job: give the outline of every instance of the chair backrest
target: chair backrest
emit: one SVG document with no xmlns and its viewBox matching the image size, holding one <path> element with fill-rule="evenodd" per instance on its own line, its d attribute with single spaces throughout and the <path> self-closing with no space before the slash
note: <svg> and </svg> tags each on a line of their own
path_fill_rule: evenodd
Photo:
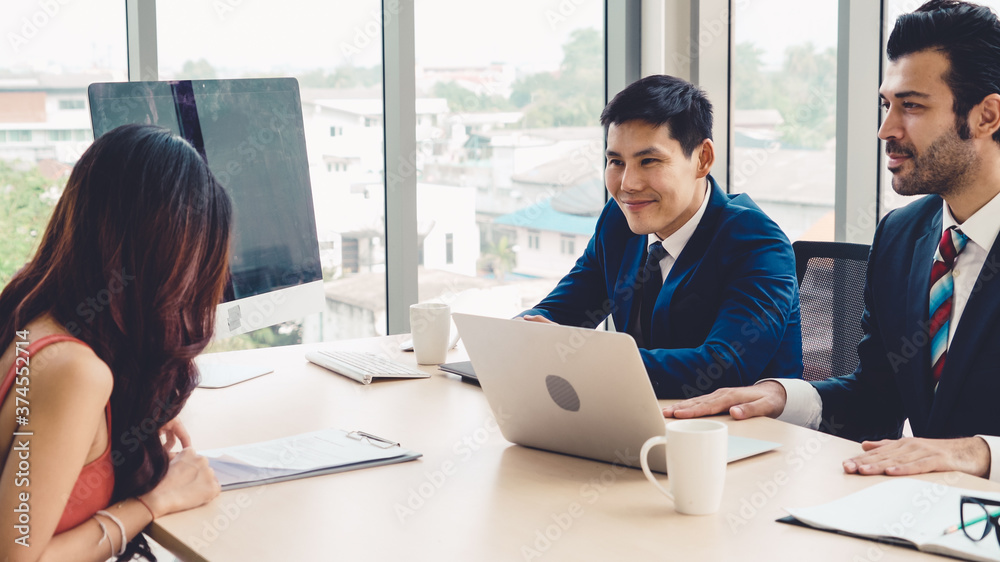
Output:
<svg viewBox="0 0 1000 562">
<path fill-rule="evenodd" d="M 803 344 L 804 380 L 820 380 L 852 373 L 858 365 L 857 346 L 862 337 L 861 320 L 864 307 L 863 295 L 869 251 L 869 245 L 833 242 L 798 241 L 793 244 L 799 286 Z"/>
</svg>

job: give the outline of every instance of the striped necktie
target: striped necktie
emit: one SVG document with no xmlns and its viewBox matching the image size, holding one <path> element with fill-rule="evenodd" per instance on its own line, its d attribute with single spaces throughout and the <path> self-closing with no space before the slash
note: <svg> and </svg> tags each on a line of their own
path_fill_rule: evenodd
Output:
<svg viewBox="0 0 1000 562">
<path fill-rule="evenodd" d="M 649 253 L 644 267 L 640 316 L 640 324 L 646 349 L 651 346 L 651 318 L 655 303 L 662 286 L 662 273 L 660 267 L 660 261 L 668 255 L 667 250 L 663 248 L 661 242 L 656 242 L 649 246 Z"/>
<path fill-rule="evenodd" d="M 969 238 L 953 226 L 944 231 L 935 256 L 931 272 L 929 302 L 929 334 L 931 345 L 931 361 L 932 373 L 935 384 L 939 382 L 946 358 L 953 301 L 954 283 L 952 274 L 956 258 L 966 245 Z"/>
</svg>

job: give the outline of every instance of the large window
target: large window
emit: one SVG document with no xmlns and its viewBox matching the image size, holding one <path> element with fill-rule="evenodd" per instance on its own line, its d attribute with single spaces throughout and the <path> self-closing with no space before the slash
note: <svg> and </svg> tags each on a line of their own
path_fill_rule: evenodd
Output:
<svg viewBox="0 0 1000 562">
<path fill-rule="evenodd" d="M 73 166 L 92 141 L 86 88 L 91 82 L 127 80 L 125 4 L 122 0 L 96 0 L 85 2 L 40 2 L 32 0 L 8 0 L 0 3 L 0 20 L 3 24 L 4 39 L 0 44 L 0 226 L 0 290 L 33 253 Z"/>
<path fill-rule="evenodd" d="M 603 132 L 598 119 L 604 104 L 604 1 L 576 0 L 559 4 L 522 0 L 489 5 L 461 0 L 415 0 L 418 230 L 423 259 L 418 274 L 419 299 L 449 301 L 454 309 L 508 317 L 536 303 L 568 272 L 591 236 L 604 200 L 603 174 Z"/>
<path fill-rule="evenodd" d="M 548 5 L 522 0 L 491 11 L 489 26 L 469 25 L 482 19 L 482 5 L 454 0 L 415 0 L 418 227 L 420 301 L 473 295 L 494 314 L 512 314 L 540 299 L 570 267 L 589 237 L 605 198 L 602 178 L 603 136 L 597 119 L 604 103 L 604 1 L 584 0 Z M 279 10 L 263 3 L 162 0 L 156 3 L 157 69 L 160 80 L 295 76 L 300 82 L 326 292 L 323 314 L 245 338 L 233 338 L 221 349 L 377 335 L 387 333 L 385 193 L 382 61 L 382 18 L 397 16 L 395 3 L 292 0 Z M 0 62 L 0 168 L 6 213 L 19 204 L 17 216 L 2 216 L 4 226 L 11 225 L 0 254 L 0 285 L 28 258 L 77 157 L 92 142 L 85 86 L 94 81 L 127 81 L 125 0 L 96 0 L 83 5 L 17 0 L 0 6 L 0 20 L 10 23 Z"/>
<path fill-rule="evenodd" d="M 325 308 L 321 314 L 216 343 L 215 350 L 372 336 L 386 333 L 385 253 L 382 104 L 382 3 L 377 0 L 334 2 L 290 0 L 277 9 L 273 4 L 173 0 L 157 2 L 158 61 L 161 80 L 292 76 L 298 79 L 301 91 L 310 173 L 326 291 Z"/>
<path fill-rule="evenodd" d="M 747 192 L 761 208 L 781 226 L 790 239 L 834 240 L 834 222 L 838 1 L 834 0 L 813 0 L 805 13 L 799 0 L 756 0 L 752 2 L 733 2 L 733 45 L 730 62 L 733 109 L 730 115 L 732 140 L 730 179 L 732 192 Z"/>
</svg>

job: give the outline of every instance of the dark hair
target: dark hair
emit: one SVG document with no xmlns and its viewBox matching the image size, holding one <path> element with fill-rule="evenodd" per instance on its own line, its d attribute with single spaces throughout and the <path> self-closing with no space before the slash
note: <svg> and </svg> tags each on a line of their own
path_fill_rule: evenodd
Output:
<svg viewBox="0 0 1000 562">
<path fill-rule="evenodd" d="M 197 384 L 198 375 L 192 360 L 207 346 L 213 332 L 216 308 L 227 280 L 231 202 L 193 147 L 165 129 L 144 125 L 124 125 L 97 139 L 75 166 L 34 257 L 15 275 L 0 296 L 0 342 L 5 348 L 13 339 L 15 330 L 47 312 L 76 337 L 88 344 L 113 373 L 111 445 L 115 480 L 112 502 L 148 492 L 161 481 L 170 463 L 158 437 L 158 428 L 175 417 Z M 153 559 L 145 540 L 139 534 L 121 560 L 138 553 Z"/>
<path fill-rule="evenodd" d="M 1000 93 L 1000 22 L 995 14 L 987 7 L 956 0 L 929 0 L 913 13 L 903 14 L 898 18 L 887 44 L 887 56 L 890 61 L 914 53 L 930 49 L 937 50 L 946 56 L 951 67 L 943 79 L 948 85 L 954 97 L 953 110 L 956 116 L 956 127 L 960 138 L 968 140 L 971 136 L 967 121 L 969 111 L 991 93 Z M 993 134 L 994 141 L 1000 143 L 1000 130 Z"/>
<path fill-rule="evenodd" d="M 689 158 L 696 147 L 706 139 L 712 139 L 712 106 L 704 92 L 689 82 L 675 77 L 663 75 L 653 75 L 635 81 L 620 92 L 607 104 L 600 117 L 601 124 L 607 129 L 612 124 L 619 125 L 628 121 L 641 120 L 655 126 L 668 125 L 672 137 L 679 142 L 685 156 Z"/>
</svg>

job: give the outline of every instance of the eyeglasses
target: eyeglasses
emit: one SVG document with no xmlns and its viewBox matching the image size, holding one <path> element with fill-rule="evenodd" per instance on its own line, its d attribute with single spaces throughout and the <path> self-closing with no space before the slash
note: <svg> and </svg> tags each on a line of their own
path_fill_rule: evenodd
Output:
<svg viewBox="0 0 1000 562">
<path fill-rule="evenodd" d="M 966 536 L 973 541 L 982 541 L 993 529 L 1000 545 L 1000 509 L 988 510 L 987 506 L 1000 507 L 1000 501 L 986 499 L 967 496 L 962 496 L 960 505 L 961 519 L 961 527 Z M 980 527 L 979 523 L 985 523 Z"/>
</svg>

